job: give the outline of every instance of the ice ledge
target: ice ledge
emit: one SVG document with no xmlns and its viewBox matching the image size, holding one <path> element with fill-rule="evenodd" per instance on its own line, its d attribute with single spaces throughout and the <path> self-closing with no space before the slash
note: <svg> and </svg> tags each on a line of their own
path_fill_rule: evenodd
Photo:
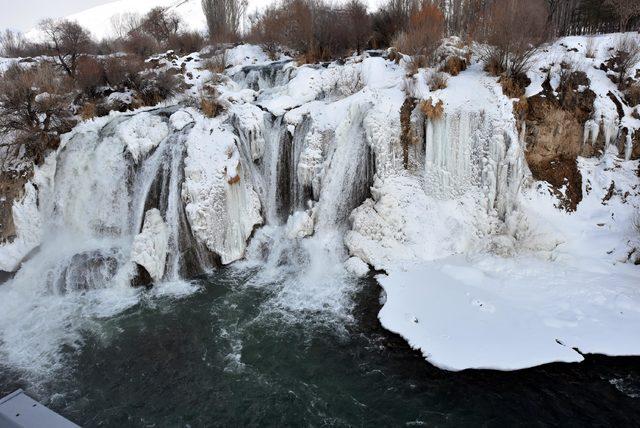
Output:
<svg viewBox="0 0 640 428">
<path fill-rule="evenodd" d="M 376 277 L 386 292 L 386 301 L 379 315 L 382 326 L 404 337 L 414 349 L 420 350 L 428 361 L 440 368 L 449 370 L 480 369 L 516 370 L 553 362 L 579 362 L 584 359 L 579 352 L 617 356 L 640 355 L 640 341 L 637 333 L 640 329 L 640 295 L 634 286 L 640 279 L 640 274 L 629 265 L 619 265 L 615 281 L 610 274 L 577 270 L 554 262 L 531 258 L 508 259 L 487 255 L 473 261 L 457 256 L 434 262 L 426 262 Z"/>
</svg>

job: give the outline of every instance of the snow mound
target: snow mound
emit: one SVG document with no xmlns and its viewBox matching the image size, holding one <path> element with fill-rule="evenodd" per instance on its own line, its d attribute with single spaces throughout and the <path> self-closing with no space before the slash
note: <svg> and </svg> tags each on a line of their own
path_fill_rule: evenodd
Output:
<svg viewBox="0 0 640 428">
<path fill-rule="evenodd" d="M 146 112 L 142 112 L 133 116 L 128 120 L 119 125 L 117 129 L 117 134 L 126 145 L 127 149 L 131 154 L 135 162 L 137 162 L 146 156 L 152 150 L 158 146 L 169 134 L 169 128 L 165 122 L 158 116 Z"/>
</svg>

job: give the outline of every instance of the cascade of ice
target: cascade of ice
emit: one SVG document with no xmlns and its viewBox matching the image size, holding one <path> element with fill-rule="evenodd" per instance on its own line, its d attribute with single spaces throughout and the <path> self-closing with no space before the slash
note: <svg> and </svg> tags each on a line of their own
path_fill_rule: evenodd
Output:
<svg viewBox="0 0 640 428">
<path fill-rule="evenodd" d="M 520 140 L 515 130 L 481 112 L 461 112 L 445 113 L 444 118 L 433 120 L 428 119 L 425 134 L 425 192 L 440 198 L 447 198 L 459 196 L 474 188 L 480 189 L 484 197 L 484 202 L 488 211 L 495 211 L 502 220 L 512 209 L 526 172 Z"/>
<path fill-rule="evenodd" d="M 351 211 L 365 200 L 369 194 L 369 189 L 373 181 L 374 167 L 372 152 L 366 141 L 363 128 L 363 120 L 370 106 L 368 103 L 351 105 L 347 116 L 341 123 L 336 130 L 329 168 L 323 178 L 321 193 L 318 204 L 317 223 L 317 229 L 333 229 L 344 225 Z"/>
<path fill-rule="evenodd" d="M 56 293 L 116 286 L 128 286 L 136 268 L 131 261 L 132 245 L 135 237 L 142 229 L 145 213 L 156 207 L 168 228 L 168 263 L 162 278 L 177 280 L 181 269 L 187 268 L 183 255 L 193 243 L 184 216 L 184 210 L 180 197 L 184 140 L 183 132 L 170 132 L 162 117 L 168 113 L 161 111 L 152 115 L 145 113 L 144 118 L 123 116 L 113 119 L 100 129 L 91 129 L 74 133 L 59 152 L 52 194 L 40 197 L 50 197 L 53 202 L 48 212 L 42 213 L 45 220 L 43 243 L 31 259 L 25 262 L 13 281 L 45 282 L 45 288 Z M 154 139 L 144 141 L 150 143 L 149 154 L 135 161 L 131 149 L 132 141 L 118 137 L 123 128 L 142 125 L 141 119 L 145 125 L 162 124 L 167 128 Z M 203 262 L 206 269 L 205 257 L 199 257 L 198 263 L 191 263 L 190 270 Z"/>
</svg>

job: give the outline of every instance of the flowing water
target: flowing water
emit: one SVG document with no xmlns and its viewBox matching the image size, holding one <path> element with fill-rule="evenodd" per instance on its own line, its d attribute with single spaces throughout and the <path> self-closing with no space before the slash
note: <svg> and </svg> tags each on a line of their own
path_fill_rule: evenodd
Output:
<svg viewBox="0 0 640 428">
<path fill-rule="evenodd" d="M 0 394 L 21 386 L 50 407 L 83 426 L 322 426 L 439 426 L 524 424 L 541 425 L 635 425 L 640 417 L 640 358 L 589 357 L 583 364 L 554 364 L 516 372 L 471 371 L 459 373 L 441 371 L 428 364 L 401 339 L 383 330 L 377 320 L 379 288 L 372 278 L 349 284 L 348 317 L 337 318 L 331 308 L 308 310 L 291 309 L 281 284 L 263 282 L 260 270 L 228 268 L 198 280 L 199 291 L 182 298 L 149 296 L 119 315 L 102 319 L 82 329 L 76 349 L 65 348 L 63 367 L 37 380 L 6 367 L 0 368 Z"/>
</svg>

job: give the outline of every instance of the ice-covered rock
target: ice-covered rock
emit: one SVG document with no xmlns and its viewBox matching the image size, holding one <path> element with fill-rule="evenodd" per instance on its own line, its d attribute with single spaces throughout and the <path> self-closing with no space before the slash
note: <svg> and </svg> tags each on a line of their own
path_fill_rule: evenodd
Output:
<svg viewBox="0 0 640 428">
<path fill-rule="evenodd" d="M 170 116 L 169 121 L 173 129 L 180 131 L 184 129 L 188 125 L 192 124 L 194 121 L 193 116 L 188 112 L 184 110 L 179 110 Z"/>
<path fill-rule="evenodd" d="M 185 179 L 182 196 L 185 203 L 187 216 L 195 237 L 202 242 L 212 251 L 219 255 L 225 265 L 243 257 L 248 239 L 256 225 L 262 224 L 262 218 L 260 214 L 260 201 L 249 180 L 244 174 L 235 137 L 230 127 L 217 118 L 209 119 L 199 116 L 187 139 L 187 156 L 185 160 Z"/>
<path fill-rule="evenodd" d="M 312 235 L 314 230 L 314 222 L 312 216 L 309 212 L 303 211 L 295 211 L 289 218 L 287 225 L 287 234 L 290 239 L 303 238 Z"/>
<path fill-rule="evenodd" d="M 142 231 L 135 236 L 132 247 L 131 258 L 132 261 L 145 268 L 153 280 L 157 282 L 161 280 L 164 274 L 168 248 L 169 234 L 168 227 L 161 215 L 159 210 L 154 208 L 147 211 L 145 215 Z"/>
<path fill-rule="evenodd" d="M 345 263 L 345 269 L 352 274 L 358 277 L 365 277 L 369 272 L 369 266 L 358 257 L 350 257 Z"/>
<path fill-rule="evenodd" d="M 117 134 L 122 140 L 135 161 L 137 162 L 144 157 L 153 149 L 159 145 L 169 134 L 169 128 L 165 122 L 157 115 L 144 112 L 135 115 L 117 127 Z"/>
</svg>

